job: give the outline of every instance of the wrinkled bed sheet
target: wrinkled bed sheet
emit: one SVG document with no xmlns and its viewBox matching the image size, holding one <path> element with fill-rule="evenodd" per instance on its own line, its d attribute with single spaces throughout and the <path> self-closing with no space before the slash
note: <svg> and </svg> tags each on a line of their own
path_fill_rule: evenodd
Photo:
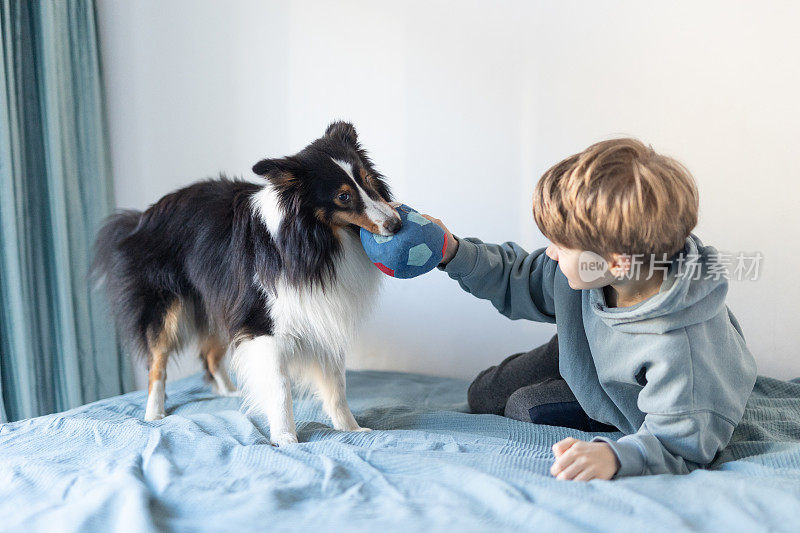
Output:
<svg viewBox="0 0 800 533">
<path fill-rule="evenodd" d="M 529 424 L 491 415 L 473 415 L 466 413 L 466 381 L 391 372 L 358 371 L 348 372 L 348 399 L 359 423 L 375 430 L 368 433 L 334 432 L 316 400 L 306 398 L 294 401 L 300 444 L 279 448 L 269 445 L 267 421 L 242 414 L 238 397 L 216 397 L 198 375 L 168 385 L 167 418 L 157 422 L 142 421 L 146 393 L 139 391 L 56 414 L 0 426 L 0 531 L 198 531 L 305 530 L 448 531 L 505 530 L 612 531 L 631 530 L 798 531 L 800 527 L 800 383 L 760 378 L 732 442 L 711 468 L 684 476 L 656 476 L 584 483 L 555 481 L 549 474 L 552 444 L 568 436 L 589 437 L 580 431 Z"/>
</svg>

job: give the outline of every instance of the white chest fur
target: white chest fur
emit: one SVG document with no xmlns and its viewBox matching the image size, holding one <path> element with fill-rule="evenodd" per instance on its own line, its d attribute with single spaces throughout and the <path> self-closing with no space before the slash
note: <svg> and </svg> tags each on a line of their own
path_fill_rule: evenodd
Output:
<svg viewBox="0 0 800 533">
<path fill-rule="evenodd" d="M 299 351 L 316 353 L 325 352 L 336 357 L 343 357 L 365 316 L 371 310 L 379 285 L 381 274 L 365 254 L 359 237 L 341 229 L 339 233 L 342 249 L 335 261 L 335 277 L 323 287 L 316 285 L 299 286 L 290 284 L 282 275 L 277 278 L 274 291 L 264 288 L 268 299 L 270 315 L 273 321 L 275 336 Z M 270 231 L 274 233 L 279 230 L 282 214 L 275 200 L 274 193 L 268 185 L 254 197 L 254 205 Z"/>
<path fill-rule="evenodd" d="M 317 285 L 293 286 L 282 277 L 276 282 L 275 292 L 269 296 L 270 313 L 275 329 L 275 335 L 287 339 L 291 338 L 300 345 L 317 350 L 328 350 L 338 355 L 347 349 L 366 313 L 371 309 L 381 274 L 368 259 L 359 240 L 346 232 L 342 232 L 343 251 L 335 263 L 335 279 L 323 287 Z"/>
</svg>

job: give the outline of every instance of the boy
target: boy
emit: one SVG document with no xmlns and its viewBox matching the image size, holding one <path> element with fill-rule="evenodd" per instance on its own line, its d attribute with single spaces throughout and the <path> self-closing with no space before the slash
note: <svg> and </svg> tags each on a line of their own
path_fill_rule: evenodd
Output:
<svg viewBox="0 0 800 533">
<path fill-rule="evenodd" d="M 571 438 L 555 443 L 551 474 L 562 480 L 586 480 L 660 473 L 684 473 L 708 465 L 729 440 L 755 383 L 756 367 L 735 317 L 726 306 L 727 280 L 715 263 L 717 252 L 690 233 L 697 223 L 698 193 L 692 177 L 684 167 L 632 138 L 600 142 L 554 166 L 537 183 L 533 203 L 534 220 L 552 245 L 528 254 L 513 242 L 497 245 L 453 237 L 441 221 L 431 218 L 451 237 L 441 267 L 469 293 L 490 301 L 506 317 L 557 323 L 557 339 L 527 354 L 518 354 L 481 373 L 470 388 L 470 404 L 476 412 L 492 412 L 542 424 L 563 425 L 594 432 L 618 429 L 626 435 L 615 441 L 601 435 L 587 442 Z"/>
</svg>

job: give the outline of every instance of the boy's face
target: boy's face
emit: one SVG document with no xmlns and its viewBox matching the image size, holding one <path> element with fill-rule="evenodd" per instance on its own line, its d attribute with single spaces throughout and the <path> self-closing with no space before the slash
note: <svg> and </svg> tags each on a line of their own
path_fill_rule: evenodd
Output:
<svg viewBox="0 0 800 533">
<path fill-rule="evenodd" d="M 600 256 L 591 252 L 581 250 L 571 249 L 552 243 L 546 248 L 546 255 L 559 263 L 559 267 L 567 279 L 570 287 L 577 290 L 585 290 L 604 287 L 612 283 L 615 279 L 607 262 Z"/>
</svg>

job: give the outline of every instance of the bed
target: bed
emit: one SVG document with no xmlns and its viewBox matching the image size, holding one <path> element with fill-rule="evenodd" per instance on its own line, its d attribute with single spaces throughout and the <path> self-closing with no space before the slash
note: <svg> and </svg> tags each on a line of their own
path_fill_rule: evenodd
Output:
<svg viewBox="0 0 800 533">
<path fill-rule="evenodd" d="M 547 472 L 552 461 L 551 445 L 566 436 L 589 437 L 580 431 L 523 423 L 496 416 L 467 414 L 465 381 L 403 373 L 356 371 L 348 373 L 348 399 L 359 423 L 375 430 L 364 434 L 332 431 L 316 401 L 304 398 L 294 403 L 301 443 L 281 448 L 270 446 L 266 422 L 240 413 L 238 397 L 216 397 L 198 375 L 168 384 L 167 419 L 144 423 L 145 392 L 139 391 L 60 413 L 0 426 L 0 531 L 232 531 L 269 530 L 356 531 L 619 530 L 675 531 L 684 529 L 743 531 L 800 529 L 800 381 L 788 382 L 759 378 L 742 424 L 712 467 L 686 476 L 657 476 L 579 483 L 555 481 Z"/>
</svg>

